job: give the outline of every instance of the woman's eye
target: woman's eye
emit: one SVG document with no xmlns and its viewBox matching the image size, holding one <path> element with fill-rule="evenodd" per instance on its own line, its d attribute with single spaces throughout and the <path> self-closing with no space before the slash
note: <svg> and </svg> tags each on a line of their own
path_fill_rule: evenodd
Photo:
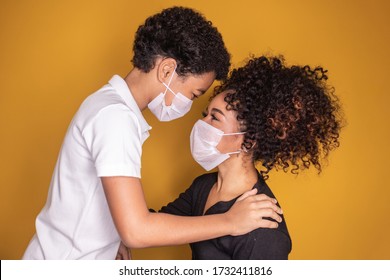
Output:
<svg viewBox="0 0 390 280">
<path fill-rule="evenodd" d="M 202 114 L 202 117 L 206 117 L 208 115 L 206 111 L 204 111 L 200 114 Z"/>
<path fill-rule="evenodd" d="M 213 113 L 212 115 L 211 113 L 211 119 L 214 120 L 218 121 L 218 120 Z"/>
</svg>

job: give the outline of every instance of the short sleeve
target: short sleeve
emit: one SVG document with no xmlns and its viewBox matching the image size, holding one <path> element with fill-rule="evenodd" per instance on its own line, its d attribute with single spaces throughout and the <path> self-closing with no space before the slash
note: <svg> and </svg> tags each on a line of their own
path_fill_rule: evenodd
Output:
<svg viewBox="0 0 390 280">
<path fill-rule="evenodd" d="M 236 243 L 234 249 L 233 259 L 250 260 L 287 260 L 289 254 L 291 250 L 291 241 L 289 236 L 283 232 L 276 229 L 259 228 L 251 232 L 236 239 Z"/>
<path fill-rule="evenodd" d="M 176 215 L 183 216 L 192 216 L 193 199 L 193 195 L 192 188 L 190 187 L 184 192 L 180 194 L 178 198 L 177 198 L 172 202 L 171 202 L 167 205 L 161 208 L 160 212 Z"/>
<path fill-rule="evenodd" d="M 208 173 L 195 178 L 194 180 L 188 189 L 182 193 L 172 202 L 165 206 L 161 208 L 160 212 L 183 216 L 202 216 L 203 214 L 204 205 L 206 201 L 211 188 L 216 181 L 216 177 L 217 173 Z"/>
<path fill-rule="evenodd" d="M 101 110 L 91 123 L 85 133 L 85 137 L 89 147 L 96 170 L 99 177 L 114 176 L 119 176 L 140 177 L 142 146 L 138 120 L 133 112 L 126 106 L 122 104 L 116 104 L 105 107 Z"/>
</svg>

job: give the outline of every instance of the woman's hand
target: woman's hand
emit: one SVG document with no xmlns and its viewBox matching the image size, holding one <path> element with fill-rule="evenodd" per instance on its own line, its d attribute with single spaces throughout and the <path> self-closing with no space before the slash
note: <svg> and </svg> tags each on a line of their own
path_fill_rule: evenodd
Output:
<svg viewBox="0 0 390 280">
<path fill-rule="evenodd" d="M 283 212 L 276 204 L 277 203 L 276 199 L 268 197 L 264 194 L 256 195 L 258 189 L 252 189 L 251 191 L 247 191 L 241 196 L 237 200 L 230 210 L 226 213 L 227 217 L 233 226 L 232 233 L 233 236 L 245 234 L 257 228 L 277 228 L 282 219 L 280 216 Z M 276 221 L 274 221 L 263 218 L 270 218 Z"/>
</svg>

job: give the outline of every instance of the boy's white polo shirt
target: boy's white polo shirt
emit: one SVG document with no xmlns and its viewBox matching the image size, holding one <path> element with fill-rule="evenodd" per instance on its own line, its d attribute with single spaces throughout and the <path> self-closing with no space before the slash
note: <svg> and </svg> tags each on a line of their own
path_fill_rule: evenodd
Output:
<svg viewBox="0 0 390 280">
<path fill-rule="evenodd" d="M 141 177 L 141 164 L 142 144 L 148 138 L 150 127 L 142 115 L 125 81 L 120 77 L 116 75 L 106 85 L 85 100 L 74 117 L 67 131 L 56 165 L 52 178 L 46 204 L 36 219 L 36 233 L 30 243 L 23 257 L 25 259 L 115 259 L 116 254 L 120 243 L 120 239 L 113 222 L 104 193 L 100 178 L 106 176 L 122 176 Z"/>
</svg>

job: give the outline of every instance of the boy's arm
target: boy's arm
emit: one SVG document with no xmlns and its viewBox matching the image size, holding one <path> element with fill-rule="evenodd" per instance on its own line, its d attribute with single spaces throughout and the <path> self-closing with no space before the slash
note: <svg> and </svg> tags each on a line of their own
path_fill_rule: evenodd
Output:
<svg viewBox="0 0 390 280">
<path fill-rule="evenodd" d="M 127 247 L 136 248 L 185 244 L 214 238 L 226 235 L 241 235 L 260 227 L 276 228 L 278 223 L 261 218 L 266 217 L 270 217 L 277 221 L 281 221 L 280 215 L 281 209 L 275 205 L 274 200 L 264 195 L 248 196 L 250 193 L 246 194 L 247 197 L 239 199 L 228 212 L 222 214 L 193 217 L 185 217 L 172 215 L 161 213 L 150 213 L 147 207 L 144 196 L 140 179 L 133 177 L 101 177 L 105 193 L 114 223 L 123 242 Z"/>
</svg>

